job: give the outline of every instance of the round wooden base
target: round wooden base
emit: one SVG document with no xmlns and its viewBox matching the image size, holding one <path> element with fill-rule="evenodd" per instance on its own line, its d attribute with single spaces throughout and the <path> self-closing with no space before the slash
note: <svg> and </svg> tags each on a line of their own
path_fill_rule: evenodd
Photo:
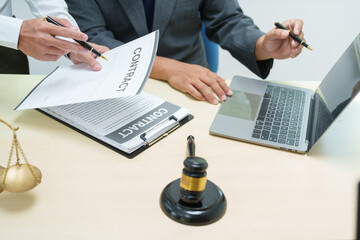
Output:
<svg viewBox="0 0 360 240">
<path fill-rule="evenodd" d="M 177 179 L 166 186 L 163 191 L 160 198 L 160 205 L 164 213 L 170 218 L 180 223 L 188 225 L 193 225 L 197 226 L 210 224 L 217 221 L 225 214 L 226 208 L 226 200 L 224 195 L 220 188 L 215 185 L 215 184 L 208 180 L 207 179 L 206 188 L 204 192 L 204 197 L 199 203 L 193 204 L 186 203 L 181 200 L 179 196 L 180 183 L 180 179 Z"/>
</svg>

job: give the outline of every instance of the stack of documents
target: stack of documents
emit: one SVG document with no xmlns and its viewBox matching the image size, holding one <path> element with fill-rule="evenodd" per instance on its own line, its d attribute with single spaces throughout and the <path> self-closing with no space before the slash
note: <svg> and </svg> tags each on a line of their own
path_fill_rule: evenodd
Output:
<svg viewBox="0 0 360 240">
<path fill-rule="evenodd" d="M 86 64 L 59 67 L 34 88 L 26 98 L 17 106 L 16 110 L 36 108 L 42 112 L 97 140 L 129 157 L 136 155 L 139 149 L 149 146 L 152 142 L 180 124 L 181 121 L 188 119 L 189 113 L 188 109 L 182 108 L 150 94 L 141 92 L 149 76 L 156 54 L 158 39 L 158 31 L 157 31 L 116 48 L 103 54 L 109 61 L 97 58 L 104 68 L 99 72 L 91 71 Z"/>
</svg>

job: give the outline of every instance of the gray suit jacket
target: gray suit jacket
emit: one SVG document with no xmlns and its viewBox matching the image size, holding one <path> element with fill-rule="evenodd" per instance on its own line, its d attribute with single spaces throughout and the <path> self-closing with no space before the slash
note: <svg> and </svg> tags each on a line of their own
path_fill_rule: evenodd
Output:
<svg viewBox="0 0 360 240">
<path fill-rule="evenodd" d="M 155 0 L 153 30 L 160 29 L 159 45 L 157 55 L 170 58 L 189 63 L 197 64 L 208 67 L 206 60 L 204 48 L 200 32 L 202 20 L 206 26 L 206 34 L 210 40 L 217 43 L 224 49 L 228 50 L 232 55 L 253 72 L 262 78 L 266 78 L 272 66 L 273 60 L 261 61 L 256 61 L 254 53 L 256 40 L 265 33 L 260 31 L 250 18 L 244 15 L 236 0 Z M 76 20 L 81 30 L 88 34 L 89 41 L 113 48 L 144 35 L 148 33 L 144 9 L 142 0 L 66 0 L 70 13 Z"/>
</svg>

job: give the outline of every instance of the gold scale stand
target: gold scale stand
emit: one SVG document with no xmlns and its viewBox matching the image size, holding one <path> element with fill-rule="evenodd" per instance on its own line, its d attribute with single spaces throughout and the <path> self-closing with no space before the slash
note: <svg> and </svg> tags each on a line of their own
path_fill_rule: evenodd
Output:
<svg viewBox="0 0 360 240">
<path fill-rule="evenodd" d="M 30 190 L 39 184 L 40 184 L 42 175 L 40 171 L 37 167 L 30 165 L 20 144 L 17 137 L 16 132 L 20 127 L 14 127 L 5 121 L 0 118 L 0 122 L 4 123 L 6 125 L 12 130 L 13 134 L 13 139 L 9 156 L 8 163 L 6 168 L 0 167 L 0 193 L 5 190 L 9 192 L 17 193 L 29 191 Z M 14 148 L 16 153 L 16 163 L 17 164 L 10 166 L 12 158 L 14 152 Z M 19 153 L 21 154 L 26 164 L 20 164 L 20 157 Z"/>
</svg>

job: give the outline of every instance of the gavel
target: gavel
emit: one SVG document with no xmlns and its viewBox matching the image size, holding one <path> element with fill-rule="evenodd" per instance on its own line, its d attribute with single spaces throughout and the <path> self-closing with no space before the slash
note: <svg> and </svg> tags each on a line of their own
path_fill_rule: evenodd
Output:
<svg viewBox="0 0 360 240">
<path fill-rule="evenodd" d="M 182 171 L 181 179 L 175 180 L 166 186 L 163 191 L 160 198 L 160 206 L 164 213 L 170 218 L 180 223 L 190 225 L 206 225 L 217 221 L 225 214 L 226 208 L 226 200 L 224 195 L 220 188 L 207 179 L 207 172 L 208 164 L 205 159 L 195 155 L 195 138 L 190 135 L 187 139 L 187 157 L 184 161 L 184 167 Z"/>
<path fill-rule="evenodd" d="M 207 173 L 206 171 L 208 164 L 205 159 L 195 156 L 195 146 L 194 137 L 190 135 L 187 139 L 188 141 L 187 149 L 188 151 L 188 157 L 185 159 L 180 184 L 179 196 L 183 202 L 191 204 L 199 203 L 203 199 L 204 195 L 204 191 L 206 187 L 207 178 Z"/>
</svg>

